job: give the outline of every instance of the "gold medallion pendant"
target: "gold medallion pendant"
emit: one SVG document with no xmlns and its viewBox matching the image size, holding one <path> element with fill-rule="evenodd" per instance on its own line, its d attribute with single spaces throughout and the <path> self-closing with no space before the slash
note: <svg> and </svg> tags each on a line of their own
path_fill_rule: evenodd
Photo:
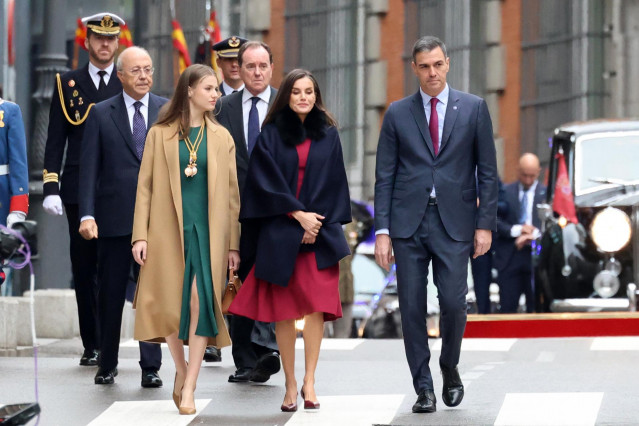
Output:
<svg viewBox="0 0 639 426">
<path fill-rule="evenodd" d="M 184 138 L 185 143 L 189 152 L 189 162 L 187 166 L 184 170 L 185 175 L 188 177 L 194 177 L 197 173 L 197 151 L 203 139 L 205 125 L 204 121 L 201 126 L 197 136 L 195 142 L 191 142 L 190 138 L 186 135 Z"/>
</svg>

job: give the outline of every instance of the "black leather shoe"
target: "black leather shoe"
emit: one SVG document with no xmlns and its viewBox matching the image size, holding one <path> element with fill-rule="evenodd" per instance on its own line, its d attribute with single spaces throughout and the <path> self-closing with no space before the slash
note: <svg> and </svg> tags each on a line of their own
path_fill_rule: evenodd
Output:
<svg viewBox="0 0 639 426">
<path fill-rule="evenodd" d="M 85 349 L 79 363 L 79 365 L 84 366 L 94 366 L 98 364 L 98 358 L 99 352 L 96 350 Z"/>
<path fill-rule="evenodd" d="M 205 362 L 220 362 L 222 361 L 221 350 L 215 347 L 211 346 L 207 346 L 205 350 L 204 356 L 203 358 Z"/>
<path fill-rule="evenodd" d="M 141 377 L 141 386 L 145 388 L 153 388 L 162 387 L 163 383 L 158 373 L 158 370 L 154 369 L 143 369 Z"/>
<path fill-rule="evenodd" d="M 235 383 L 244 383 L 249 381 L 250 379 L 251 373 L 253 370 L 249 368 L 241 368 L 237 370 L 236 370 L 234 374 L 230 375 L 228 379 L 228 382 Z"/>
<path fill-rule="evenodd" d="M 271 352 L 260 357 L 257 362 L 255 369 L 253 369 L 250 379 L 252 382 L 263 383 L 269 380 L 270 376 L 280 371 L 281 366 L 280 361 L 280 357 L 279 353 L 275 352 Z"/>
<path fill-rule="evenodd" d="M 94 379 L 95 384 L 114 384 L 114 379 L 118 374 L 117 368 L 112 369 L 108 370 L 100 367 Z"/>
<path fill-rule="evenodd" d="M 412 413 L 432 413 L 436 411 L 436 400 L 435 395 L 433 390 L 423 390 L 419 392 L 418 397 L 416 403 L 412 407 Z"/>
<path fill-rule="evenodd" d="M 464 396 L 464 387 L 457 368 L 452 369 L 441 366 L 440 365 L 443 378 L 443 384 L 442 399 L 445 404 L 450 407 L 454 407 L 460 404 Z"/>
</svg>

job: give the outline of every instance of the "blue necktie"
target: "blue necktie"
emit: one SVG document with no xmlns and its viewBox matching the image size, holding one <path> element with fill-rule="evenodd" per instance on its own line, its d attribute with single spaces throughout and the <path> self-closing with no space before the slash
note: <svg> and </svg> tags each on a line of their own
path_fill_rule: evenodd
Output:
<svg viewBox="0 0 639 426">
<path fill-rule="evenodd" d="M 528 214 L 527 209 L 528 199 L 527 192 L 523 190 L 523 195 L 520 204 L 519 220 L 519 224 L 525 224 L 526 222 L 527 216 Z"/>
<path fill-rule="evenodd" d="M 251 97 L 252 104 L 249 112 L 248 127 L 248 152 L 250 156 L 255 145 L 257 139 L 260 133 L 259 121 L 259 117 L 256 105 L 259 100 L 259 97 Z"/>
<path fill-rule="evenodd" d="M 138 158 L 141 161 L 146 137 L 146 126 L 144 118 L 141 113 L 140 109 L 143 104 L 139 100 L 134 103 L 135 110 L 133 118 L 133 129 L 132 134 L 135 145 Z"/>
</svg>

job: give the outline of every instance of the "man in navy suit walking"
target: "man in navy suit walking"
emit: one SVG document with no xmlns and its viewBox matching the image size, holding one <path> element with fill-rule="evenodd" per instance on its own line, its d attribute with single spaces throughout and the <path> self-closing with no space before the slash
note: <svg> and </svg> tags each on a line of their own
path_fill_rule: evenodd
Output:
<svg viewBox="0 0 639 426">
<path fill-rule="evenodd" d="M 98 257 L 98 308 L 101 333 L 99 368 L 94 380 L 95 384 L 113 384 L 117 369 L 121 322 L 126 290 L 131 270 L 135 264 L 131 249 L 131 239 L 138 177 L 147 131 L 157 118 L 159 109 L 168 99 L 151 94 L 153 67 L 152 61 L 147 51 L 139 47 L 130 47 L 121 53 L 117 61 L 117 74 L 124 88 L 121 93 L 96 105 L 88 118 L 81 148 L 79 199 L 80 224 L 79 231 L 85 240 L 97 239 Z M 145 387 L 158 387 L 163 385 L 158 373 L 161 365 L 161 350 L 158 344 L 140 342 L 142 376 L 141 385 Z"/>
<path fill-rule="evenodd" d="M 434 283 L 437 287 L 441 314 L 440 332 L 442 336 L 442 347 L 439 363 L 443 377 L 442 399 L 447 406 L 458 406 L 464 395 L 464 388 L 457 368 L 466 321 L 467 265 L 469 256 L 478 257 L 487 252 L 491 244 L 491 231 L 496 228 L 497 197 L 498 193 L 496 159 L 491 120 L 485 101 L 479 97 L 452 89 L 445 83 L 450 63 L 444 43 L 436 37 L 427 36 L 418 40 L 413 47 L 412 68 L 419 80 L 420 90 L 413 95 L 391 104 L 385 115 L 378 143 L 375 192 L 376 262 L 385 269 L 389 269 L 394 249 L 397 270 L 399 299 L 406 354 L 418 398 L 412 409 L 414 413 L 436 412 L 436 401 L 429 363 L 430 355 L 426 325 L 426 289 L 429 262 L 433 262 Z"/>
<path fill-rule="evenodd" d="M 538 157 L 531 153 L 525 153 L 520 157 L 518 169 L 518 181 L 505 185 L 504 190 L 504 196 L 508 207 L 505 212 L 498 215 L 497 229 L 498 229 L 495 245 L 494 265 L 498 271 L 498 283 L 500 291 L 500 313 L 517 313 L 521 294 L 525 294 L 526 300 L 526 312 L 531 313 L 535 311 L 535 291 L 533 283 L 532 244 L 540 235 L 541 221 L 537 213 L 537 204 L 542 203 L 546 197 L 546 186 L 537 181 L 541 170 Z"/>
</svg>

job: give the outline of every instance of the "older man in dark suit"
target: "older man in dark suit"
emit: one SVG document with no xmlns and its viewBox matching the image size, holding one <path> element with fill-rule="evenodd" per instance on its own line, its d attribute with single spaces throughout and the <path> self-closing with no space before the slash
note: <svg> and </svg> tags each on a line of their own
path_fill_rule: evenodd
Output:
<svg viewBox="0 0 639 426">
<path fill-rule="evenodd" d="M 399 298 L 406 354 L 418 398 L 412 412 L 436 412 L 436 401 L 429 363 L 430 355 L 426 325 L 426 287 L 429 262 L 433 262 L 434 283 L 437 287 L 441 313 L 442 348 L 439 363 L 443 377 L 442 399 L 447 406 L 457 406 L 463 398 L 464 388 L 457 369 L 466 321 L 467 265 L 470 254 L 476 257 L 483 255 L 491 246 L 491 230 L 495 229 L 498 193 L 496 159 L 491 120 L 485 101 L 479 97 L 452 89 L 445 82 L 450 63 L 444 43 L 436 37 L 426 36 L 414 44 L 412 68 L 419 80 L 420 91 L 390 105 L 383 121 L 377 152 L 375 195 L 376 261 L 385 269 L 389 269 L 394 248 L 397 270 Z"/>
<path fill-rule="evenodd" d="M 217 119 L 232 135 L 236 148 L 236 163 L 239 187 L 241 195 L 246 179 L 250 154 L 260 133 L 261 125 L 265 118 L 269 108 L 275 99 L 277 90 L 270 86 L 273 68 L 272 54 L 269 45 L 258 41 L 248 41 L 241 46 L 238 53 L 238 62 L 242 79 L 245 85 L 243 90 L 220 98 L 217 109 Z M 273 324 L 257 322 L 248 318 L 235 315 L 230 318 L 230 332 L 233 343 L 232 352 L 237 371 L 229 377 L 229 382 L 266 382 L 273 373 L 280 371 L 280 361 L 276 343 Z"/>
<path fill-rule="evenodd" d="M 494 265 L 498 271 L 498 283 L 500 291 L 500 313 L 513 313 L 517 312 L 520 296 L 525 293 L 526 303 L 526 312 L 531 313 L 535 311 L 535 291 L 533 283 L 532 244 L 540 235 L 541 222 L 537 212 L 537 204 L 542 203 L 546 197 L 546 186 L 537 181 L 541 170 L 538 157 L 531 153 L 525 153 L 520 158 L 518 168 L 518 181 L 509 184 L 504 187 L 505 200 L 508 206 L 506 212 L 499 214 L 497 223 L 498 231 L 494 246 L 495 250 Z"/>
<path fill-rule="evenodd" d="M 168 100 L 149 93 L 152 86 L 153 64 L 147 51 L 139 47 L 130 47 L 122 52 L 117 61 L 118 77 L 122 83 L 123 93 L 96 105 L 89 117 L 82 145 L 80 173 L 79 209 L 81 218 L 79 232 L 86 240 L 97 239 L 98 253 L 99 315 L 101 331 L 99 369 L 93 381 L 97 384 L 112 384 L 117 373 L 118 355 L 122 314 L 129 274 L 134 265 L 131 248 L 131 238 L 138 176 L 147 132 L 150 126 L 156 121 L 159 109 Z M 142 377 L 142 387 L 158 387 L 163 385 L 158 373 L 161 363 L 160 345 L 140 342 Z"/>
</svg>

